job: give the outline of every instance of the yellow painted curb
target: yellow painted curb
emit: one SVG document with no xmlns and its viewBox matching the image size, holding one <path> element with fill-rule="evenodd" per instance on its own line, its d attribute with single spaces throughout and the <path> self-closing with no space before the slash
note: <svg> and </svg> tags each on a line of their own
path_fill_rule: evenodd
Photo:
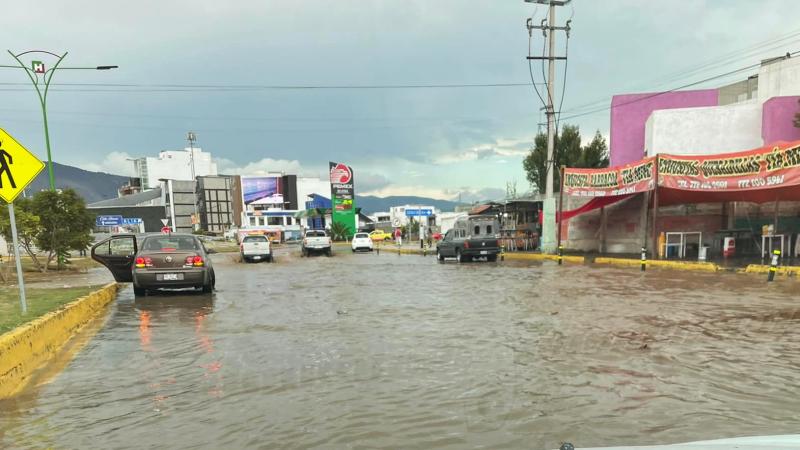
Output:
<svg viewBox="0 0 800 450">
<path fill-rule="evenodd" d="M 794 276 L 796 277 L 800 275 L 800 266 L 778 266 L 776 269 L 776 274 L 786 276 Z M 770 266 L 766 265 L 758 265 L 752 264 L 747 266 L 744 270 L 745 273 L 768 274 Z"/>
<path fill-rule="evenodd" d="M 719 266 L 713 263 L 703 262 L 671 261 L 667 260 L 647 260 L 647 267 L 655 267 L 679 270 L 704 271 L 715 272 L 719 270 Z M 626 266 L 635 266 L 639 267 L 641 264 L 641 259 L 624 258 L 598 257 L 593 260 L 597 264 L 623 265 Z"/>
<path fill-rule="evenodd" d="M 558 256 L 556 255 L 536 253 L 505 253 L 505 260 L 533 260 L 544 261 L 542 260 L 558 261 Z M 583 264 L 585 261 L 585 257 L 581 256 L 567 255 L 562 256 L 564 262 Z"/>
<path fill-rule="evenodd" d="M 0 399 L 9 397 L 21 391 L 31 379 L 33 373 L 57 354 L 71 338 L 93 319 L 98 316 L 115 297 L 119 286 L 115 283 L 111 283 L 98 290 L 65 305 L 30 322 L 0 336 Z"/>
</svg>

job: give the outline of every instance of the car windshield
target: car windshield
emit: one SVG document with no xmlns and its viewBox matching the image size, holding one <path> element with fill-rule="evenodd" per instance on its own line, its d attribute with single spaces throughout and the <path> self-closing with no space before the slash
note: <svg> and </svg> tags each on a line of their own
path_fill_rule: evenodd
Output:
<svg viewBox="0 0 800 450">
<path fill-rule="evenodd" d="M 267 237 L 265 236 L 247 236 L 241 241 L 245 243 L 260 242 L 264 242 L 268 241 Z"/>
<path fill-rule="evenodd" d="M 314 230 L 316 231 L 308 231 L 306 234 L 307 237 L 326 237 L 326 233 L 324 231 L 318 230 Z"/>
<path fill-rule="evenodd" d="M 355 234 L 354 238 L 358 239 L 369 238 L 369 235 L 365 233 L 358 233 L 356 234 Z"/>
<path fill-rule="evenodd" d="M 199 250 L 199 245 L 195 237 L 187 236 L 152 236 L 146 238 L 142 245 L 142 249 L 148 251 L 194 251 Z"/>
</svg>

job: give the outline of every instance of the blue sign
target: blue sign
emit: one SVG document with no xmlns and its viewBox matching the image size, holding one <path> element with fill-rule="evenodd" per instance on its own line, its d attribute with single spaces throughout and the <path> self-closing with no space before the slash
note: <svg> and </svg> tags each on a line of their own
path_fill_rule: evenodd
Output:
<svg viewBox="0 0 800 450">
<path fill-rule="evenodd" d="M 122 224 L 125 225 L 138 225 L 143 223 L 143 219 L 141 218 L 123 218 L 122 220 Z"/>
<path fill-rule="evenodd" d="M 118 226 L 123 224 L 123 217 L 120 215 L 112 215 L 108 216 L 96 216 L 96 226 Z"/>
<path fill-rule="evenodd" d="M 404 214 L 408 217 L 429 216 L 433 215 L 433 213 L 432 209 L 406 209 Z"/>
</svg>

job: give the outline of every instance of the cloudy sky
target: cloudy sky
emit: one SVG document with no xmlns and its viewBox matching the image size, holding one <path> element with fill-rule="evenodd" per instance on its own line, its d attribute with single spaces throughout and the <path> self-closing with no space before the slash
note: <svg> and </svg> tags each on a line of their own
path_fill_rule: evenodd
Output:
<svg viewBox="0 0 800 450">
<path fill-rule="evenodd" d="M 254 173 L 281 170 L 306 174 L 323 174 L 330 159 L 348 163 L 355 167 L 358 192 L 382 195 L 407 194 L 469 199 L 502 196 L 507 182 L 517 181 L 518 190 L 528 189 L 520 163 L 543 119 L 540 102 L 530 86 L 419 88 L 377 88 L 373 86 L 496 84 L 529 84 L 527 18 L 544 19 L 545 9 L 519 0 L 272 0 L 227 2 L 216 0 L 70 0 L 29 0 L 3 10 L 3 49 L 70 51 L 62 66 L 120 65 L 118 71 L 61 71 L 56 74 L 48 105 L 54 161 L 126 175 L 132 170 L 128 157 L 154 155 L 160 150 L 183 148 L 186 130 L 195 130 L 200 146 L 219 159 L 222 170 Z M 579 125 L 585 138 L 598 131 L 608 136 L 610 97 L 617 93 L 665 90 L 754 63 L 762 58 L 800 49 L 800 2 L 793 0 L 690 0 L 681 3 L 634 0 L 577 0 L 559 10 L 559 24 L 572 17 L 563 121 Z M 34 90 L 21 70 L 0 69 L 0 125 L 41 157 L 45 155 L 40 112 Z M 543 37 L 535 31 L 532 44 L 534 53 L 542 51 Z M 746 77 L 738 74 L 700 86 L 707 87 Z M 278 86 L 340 87 L 332 89 L 274 89 Z M 542 66 L 533 64 L 535 82 L 542 82 Z M 559 52 L 565 51 L 563 32 L 557 36 Z M 0 64 L 14 64 L 10 55 L 0 56 Z M 558 65 L 559 95 L 564 66 Z"/>
</svg>

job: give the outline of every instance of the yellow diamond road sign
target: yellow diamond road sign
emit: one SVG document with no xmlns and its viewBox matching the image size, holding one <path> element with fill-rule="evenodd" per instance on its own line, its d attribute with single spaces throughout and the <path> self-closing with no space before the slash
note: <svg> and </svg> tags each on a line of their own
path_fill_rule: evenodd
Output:
<svg viewBox="0 0 800 450">
<path fill-rule="evenodd" d="M 0 128 L 0 197 L 8 203 L 11 203 L 36 176 L 41 172 L 45 165 L 39 159 L 20 144 L 10 135 L 4 130 Z"/>
</svg>

